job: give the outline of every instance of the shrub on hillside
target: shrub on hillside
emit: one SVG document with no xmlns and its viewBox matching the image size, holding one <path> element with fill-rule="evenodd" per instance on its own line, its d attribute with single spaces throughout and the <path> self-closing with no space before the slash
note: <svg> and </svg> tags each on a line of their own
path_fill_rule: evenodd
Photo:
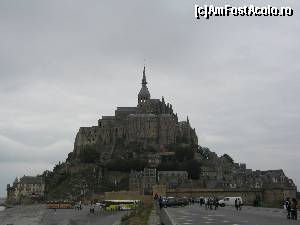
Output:
<svg viewBox="0 0 300 225">
<path fill-rule="evenodd" d="M 129 172 L 132 170 L 138 170 L 136 171 L 142 170 L 146 167 L 148 166 L 146 162 L 140 159 L 123 159 L 117 158 L 119 159 L 114 159 L 110 161 L 107 165 L 107 169 L 112 171 L 116 171 Z"/>
</svg>

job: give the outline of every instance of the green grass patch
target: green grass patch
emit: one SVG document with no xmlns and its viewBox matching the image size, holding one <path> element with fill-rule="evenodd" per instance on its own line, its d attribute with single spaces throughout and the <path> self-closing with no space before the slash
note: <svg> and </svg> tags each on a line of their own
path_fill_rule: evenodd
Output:
<svg viewBox="0 0 300 225">
<path fill-rule="evenodd" d="M 137 208 L 137 209 L 127 214 L 122 218 L 121 225 L 147 225 L 149 217 L 153 208 L 153 206 L 152 202 L 146 202 L 148 201 L 141 203 Z"/>
</svg>

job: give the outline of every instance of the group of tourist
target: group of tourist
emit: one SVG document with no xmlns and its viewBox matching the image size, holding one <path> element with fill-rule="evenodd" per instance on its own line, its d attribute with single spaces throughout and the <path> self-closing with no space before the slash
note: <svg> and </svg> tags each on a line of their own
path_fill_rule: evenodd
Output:
<svg viewBox="0 0 300 225">
<path fill-rule="evenodd" d="M 214 198 L 208 197 L 210 198 L 204 199 L 202 200 L 204 200 L 205 208 L 206 209 L 210 209 L 211 211 L 214 207 L 214 210 L 218 210 L 217 209 L 219 205 L 218 200 L 215 198 Z M 201 203 L 202 199 L 201 199 L 200 200 L 200 206 L 202 205 Z"/>
<path fill-rule="evenodd" d="M 295 198 L 289 199 L 291 198 L 287 198 L 284 204 L 285 209 L 286 207 L 287 213 L 287 219 L 296 220 L 297 220 L 297 200 Z"/>
</svg>

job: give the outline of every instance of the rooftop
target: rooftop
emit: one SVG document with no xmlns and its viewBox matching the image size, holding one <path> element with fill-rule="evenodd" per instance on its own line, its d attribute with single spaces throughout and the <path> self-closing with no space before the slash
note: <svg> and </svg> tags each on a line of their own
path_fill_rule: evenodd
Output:
<svg viewBox="0 0 300 225">
<path fill-rule="evenodd" d="M 124 112 L 129 111 L 134 111 L 138 108 L 136 107 L 117 107 L 117 111 L 126 111 Z"/>
</svg>

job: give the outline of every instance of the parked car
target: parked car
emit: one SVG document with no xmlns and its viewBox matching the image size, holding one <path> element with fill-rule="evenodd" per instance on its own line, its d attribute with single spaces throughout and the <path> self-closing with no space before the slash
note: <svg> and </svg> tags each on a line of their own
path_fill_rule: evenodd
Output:
<svg viewBox="0 0 300 225">
<path fill-rule="evenodd" d="M 168 197 L 164 204 L 164 207 L 182 206 L 185 206 L 189 204 L 188 199 L 186 198 L 182 198 Z"/>
<path fill-rule="evenodd" d="M 178 205 L 183 206 L 189 205 L 189 199 L 184 197 L 182 198 L 178 198 L 176 199 L 178 204 Z"/>
<path fill-rule="evenodd" d="M 177 206 L 177 202 L 175 198 L 176 197 L 167 197 L 165 201 L 163 201 L 163 203 L 164 207 L 168 207 Z"/>
<path fill-rule="evenodd" d="M 243 201 L 241 197 L 224 197 L 224 198 L 218 201 L 219 205 L 223 207 L 226 206 L 235 206 L 235 202 L 237 198 L 240 202 L 240 204 L 243 204 Z"/>
</svg>

